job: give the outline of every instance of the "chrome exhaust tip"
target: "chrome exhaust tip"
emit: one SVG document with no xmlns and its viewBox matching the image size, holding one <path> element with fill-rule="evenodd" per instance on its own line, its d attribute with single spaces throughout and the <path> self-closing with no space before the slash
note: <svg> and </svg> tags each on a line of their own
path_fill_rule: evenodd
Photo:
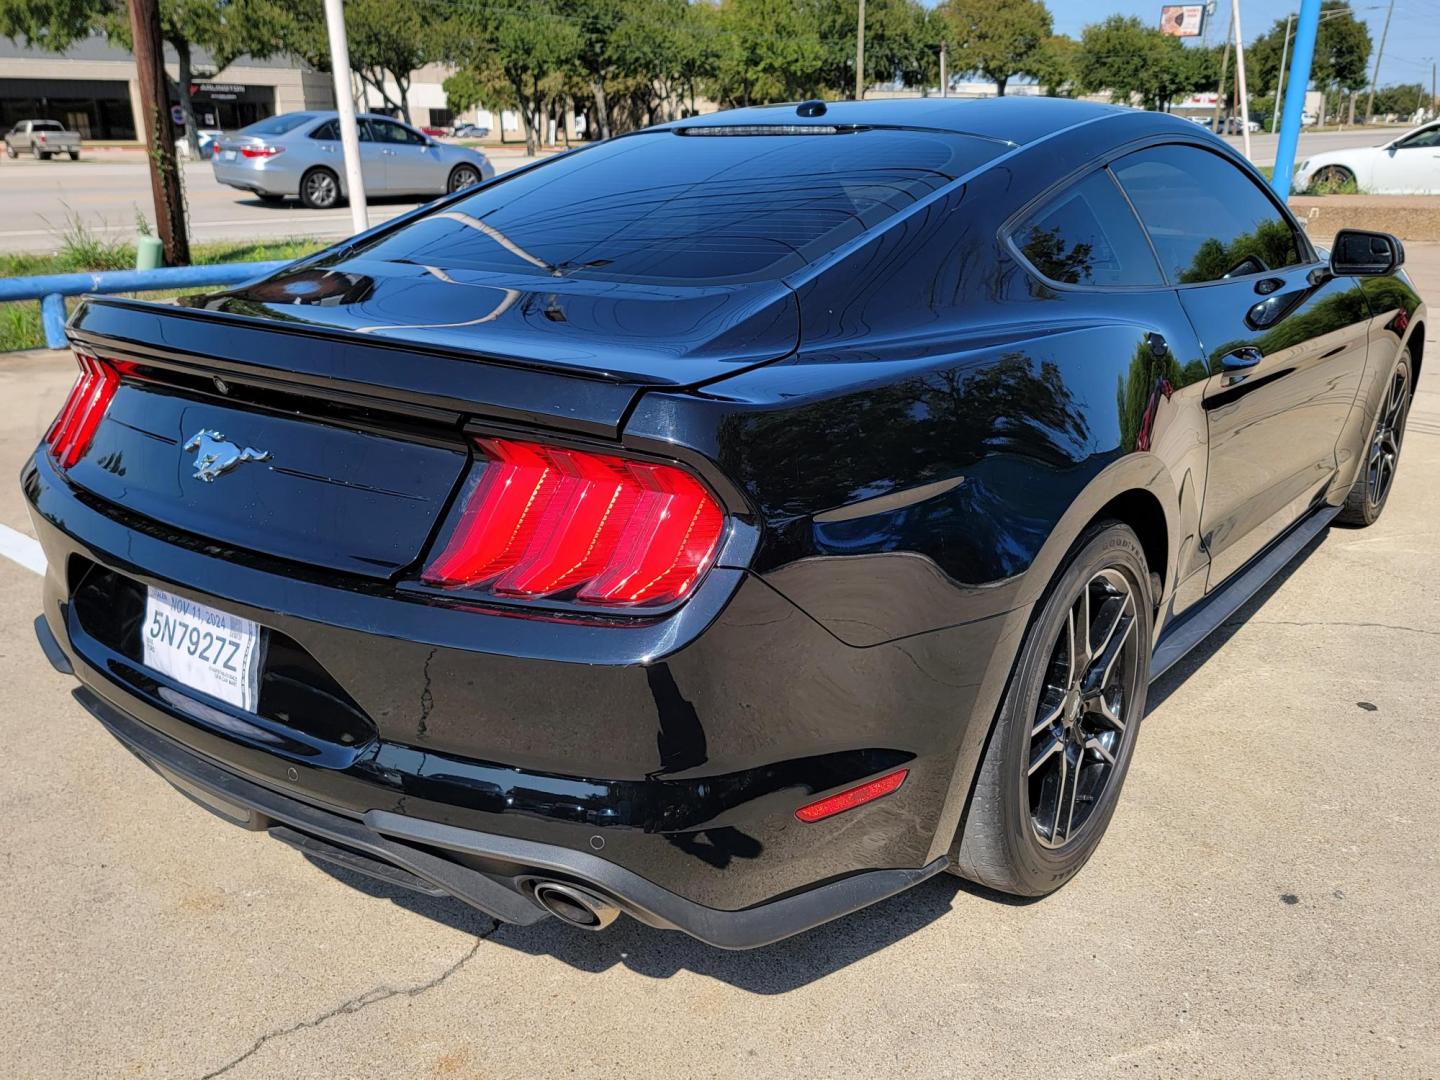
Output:
<svg viewBox="0 0 1440 1080">
<path fill-rule="evenodd" d="M 548 912 L 567 924 L 583 929 L 597 931 L 609 926 L 621 914 L 617 906 L 602 897 L 585 889 L 565 883 L 547 881 L 538 883 L 533 888 L 533 896 L 537 903 Z"/>
</svg>

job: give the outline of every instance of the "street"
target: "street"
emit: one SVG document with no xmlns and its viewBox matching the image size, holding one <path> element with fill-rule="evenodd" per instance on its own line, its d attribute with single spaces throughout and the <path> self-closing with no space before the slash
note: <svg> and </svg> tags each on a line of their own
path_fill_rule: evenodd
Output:
<svg viewBox="0 0 1440 1080">
<path fill-rule="evenodd" d="M 7 210 L 0 224 L 0 251 L 54 251 L 68 216 L 76 216 L 86 225 L 109 236 L 134 236 L 137 214 L 154 223 L 149 178 L 142 158 L 123 161 L 89 159 L 40 162 L 24 158 L 0 161 L 0 199 Z M 192 240 L 201 241 L 296 237 L 340 237 L 351 233 L 349 210 L 311 211 L 292 201 L 281 207 L 267 206 L 254 196 L 217 184 L 207 161 L 185 165 L 184 177 Z M 1350 131 L 1301 134 L 1300 156 L 1343 147 L 1383 142 L 1398 134 L 1398 129 L 1375 128 Z M 423 200 L 389 199 L 370 207 L 370 220 L 374 224 L 405 212 Z M 1257 165 L 1273 164 L 1277 138 L 1267 133 L 1252 134 L 1252 154 Z M 530 159 L 507 149 L 490 154 L 497 171 L 503 172 Z M 1241 143 L 1240 136 L 1225 136 L 1237 148 Z"/>
<path fill-rule="evenodd" d="M 625 919 L 593 935 L 548 921 L 527 929 L 497 925 L 466 907 L 311 868 L 295 851 L 211 817 L 126 753 L 69 695 L 72 682 L 45 664 L 30 628 L 40 603 L 31 526 L 14 479 L 75 377 L 75 362 L 56 352 L 8 356 L 0 366 L 0 552 L 0 703 L 0 744 L 6 748 L 0 918 L 0 1033 L 14 1077 L 542 1077 L 571 1075 L 765 1077 L 864 1075 L 1068 1077 L 1435 1076 L 1440 1073 L 1440 856 L 1427 838 L 1440 813 L 1432 769 L 1440 676 L 1440 485 L 1440 355 L 1432 328 L 1398 478 L 1382 522 L 1367 531 L 1333 528 L 1152 691 L 1150 709 L 1118 811 L 1098 854 L 1072 883 L 1048 899 L 1020 903 L 943 876 L 882 904 L 762 951 L 729 954 Z M 87 165 L 0 170 L 14 221 L 34 222 L 41 191 L 62 182 L 73 209 L 120 215 L 144 190 Z M 191 198 L 212 229 L 312 231 L 322 215 L 264 209 L 204 188 L 204 169 L 190 170 Z M 1408 264 L 1421 292 L 1440 304 L 1440 245 L 1412 244 Z"/>
<path fill-rule="evenodd" d="M 20 158 L 0 163 L 0 199 L 8 210 L 0 229 L 0 251 L 55 251 L 70 218 L 77 218 L 92 230 L 111 238 L 134 238 L 138 215 L 154 224 L 149 176 L 143 159 L 125 160 L 38 161 Z M 296 202 L 271 207 L 250 194 L 218 184 L 207 161 L 182 166 L 191 237 L 194 242 L 294 237 L 343 237 L 353 232 L 348 207 L 327 211 L 308 210 Z M 369 204 L 370 220 L 373 225 L 406 212 L 427 199 L 394 197 Z M 518 153 L 495 153 L 491 159 L 500 173 L 531 160 Z"/>
</svg>

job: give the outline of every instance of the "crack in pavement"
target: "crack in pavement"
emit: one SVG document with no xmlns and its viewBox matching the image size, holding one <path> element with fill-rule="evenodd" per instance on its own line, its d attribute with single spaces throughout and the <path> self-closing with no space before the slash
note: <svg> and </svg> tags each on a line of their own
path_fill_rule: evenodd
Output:
<svg viewBox="0 0 1440 1080">
<path fill-rule="evenodd" d="M 259 1037 L 249 1049 L 224 1065 L 204 1075 L 200 1080 L 212 1080 L 230 1071 L 257 1053 L 269 1042 L 301 1031 L 318 1027 L 335 1017 L 353 1014 L 379 1002 L 398 996 L 416 997 L 442 984 L 468 963 L 478 952 L 482 944 L 502 926 L 497 919 L 490 929 L 477 936 L 471 948 L 458 960 L 435 978 L 414 986 L 397 988 L 382 986 L 350 999 L 314 1018 L 302 1021 L 288 1027 L 269 1032 Z"/>
<path fill-rule="evenodd" d="M 1355 621 L 1309 620 L 1262 620 L 1251 619 L 1228 621 L 1222 625 L 1226 627 L 1241 627 L 1245 625 L 1270 625 L 1308 627 L 1329 627 L 1372 628 L 1414 633 L 1422 635 L 1440 637 L 1440 631 L 1402 625 L 1375 622 Z"/>
</svg>

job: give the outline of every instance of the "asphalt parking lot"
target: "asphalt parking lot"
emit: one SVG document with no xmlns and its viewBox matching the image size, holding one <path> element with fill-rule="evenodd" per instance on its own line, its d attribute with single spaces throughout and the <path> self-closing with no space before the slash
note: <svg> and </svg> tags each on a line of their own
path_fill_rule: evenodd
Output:
<svg viewBox="0 0 1440 1080">
<path fill-rule="evenodd" d="M 894 900 L 760 952 L 729 954 L 623 919 L 601 935 L 548 924 L 503 928 L 463 907 L 318 873 L 291 849 L 225 824 L 180 797 L 115 743 L 69 696 L 71 683 L 45 664 L 32 636 L 40 579 L 14 560 L 0 559 L 0 1037 L 11 1077 L 523 1077 L 585 1075 L 745 1077 L 866 1075 L 1434 1077 L 1440 1074 L 1440 864 L 1433 838 L 1440 818 L 1435 749 L 1440 726 L 1440 360 L 1429 361 L 1419 385 L 1397 483 L 1383 521 L 1367 531 L 1331 530 L 1202 649 L 1158 685 L 1111 832 L 1084 873 L 1054 897 L 1016 904 L 942 876 Z M 0 525 L 31 536 L 14 477 L 69 387 L 75 366 L 60 353 L 0 357 Z M 1412 247 L 1410 264 L 1421 290 L 1440 306 L 1440 245 Z M 23 560 L 25 541 L 0 530 L 5 546 Z"/>
</svg>

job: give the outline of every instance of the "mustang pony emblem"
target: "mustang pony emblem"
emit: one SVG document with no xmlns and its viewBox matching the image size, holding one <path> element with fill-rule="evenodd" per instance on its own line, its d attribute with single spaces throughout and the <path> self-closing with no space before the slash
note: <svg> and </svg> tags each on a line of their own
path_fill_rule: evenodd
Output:
<svg viewBox="0 0 1440 1080">
<path fill-rule="evenodd" d="M 270 452 L 248 448 L 243 449 L 236 444 L 226 441 L 222 434 L 214 430 L 202 429 L 190 438 L 183 448 L 185 452 L 198 452 L 193 464 L 195 478 L 204 482 L 212 482 L 222 474 L 247 461 L 265 461 L 271 457 Z"/>
</svg>

